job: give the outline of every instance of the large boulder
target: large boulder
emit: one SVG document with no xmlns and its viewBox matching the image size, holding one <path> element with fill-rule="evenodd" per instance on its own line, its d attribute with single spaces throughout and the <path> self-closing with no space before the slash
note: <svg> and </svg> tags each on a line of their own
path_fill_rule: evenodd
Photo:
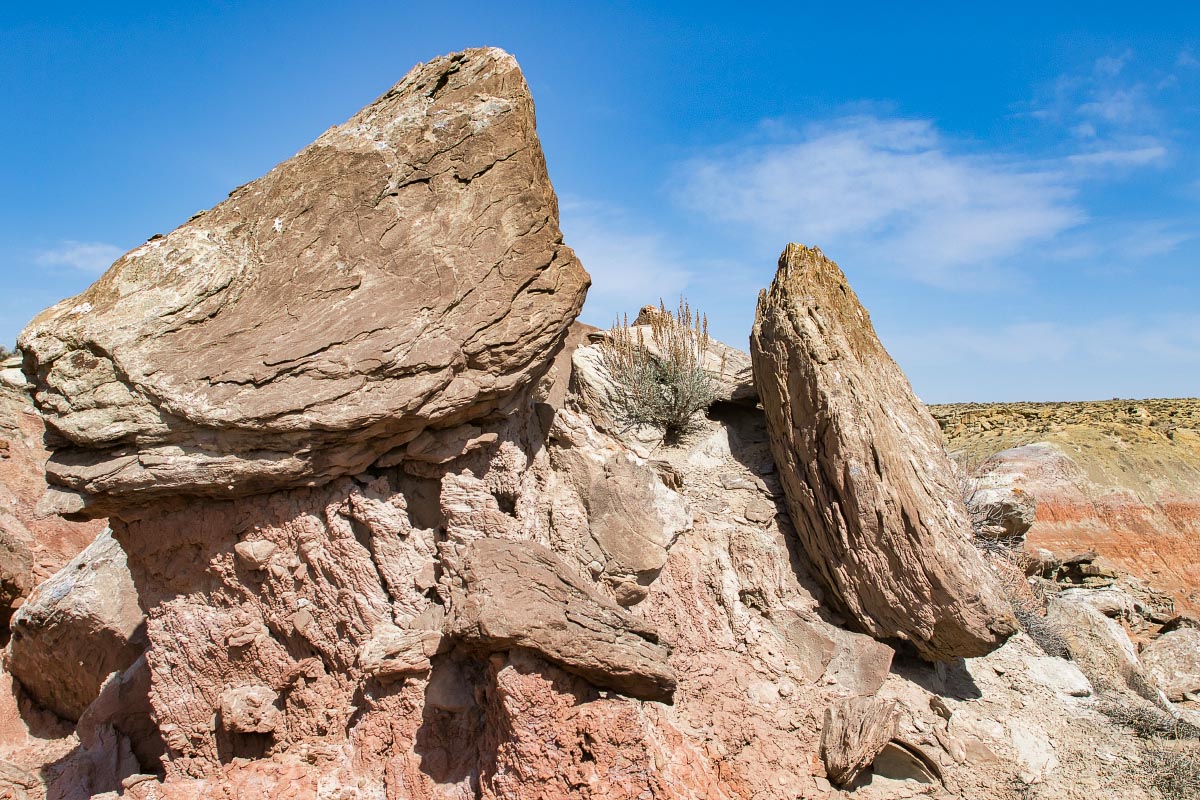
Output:
<svg viewBox="0 0 1200 800">
<path fill-rule="evenodd" d="M 1001 539 L 1018 539 L 1024 537 L 1036 520 L 1036 501 L 1033 495 L 1019 486 L 1007 482 L 996 476 L 970 478 L 965 500 L 973 531 L 982 536 Z"/>
<path fill-rule="evenodd" d="M 1158 696 L 1146 677 L 1135 646 L 1120 623 L 1107 617 L 1094 606 L 1077 598 L 1057 597 L 1048 604 L 1046 621 L 1065 641 L 1071 657 L 1098 690 L 1123 691 L 1131 690 L 1153 700 Z"/>
<path fill-rule="evenodd" d="M 7 636 L 9 617 L 36 585 L 53 574 L 91 542 L 104 528 L 103 521 L 72 522 L 53 516 L 41 516 L 36 511 L 36 506 L 47 490 L 44 467 L 48 454 L 43 445 L 44 425 L 35 410 L 17 358 L 0 362 L 0 640 Z"/>
<path fill-rule="evenodd" d="M 969 521 L 957 486 L 956 471 L 942 447 L 940 431 L 878 339 L 867 314 L 838 267 L 817 249 L 793 244 L 784 251 L 774 283 L 760 295 L 751 342 L 754 373 L 792 518 L 815 572 L 830 590 L 829 597 L 852 621 L 876 637 L 909 639 L 925 657 L 938 660 L 984 655 L 999 646 L 1017 629 L 998 582 L 968 539 Z"/>
<path fill-rule="evenodd" d="M 61 512 L 97 517 L 163 495 L 237 496 L 353 475 L 430 427 L 445 427 L 502 410 L 543 372 L 581 306 L 589 280 L 557 228 L 557 206 L 536 134 L 532 99 L 514 58 L 497 49 L 475 49 L 422 64 L 372 104 L 261 178 L 233 191 L 228 200 L 124 255 L 90 289 L 41 313 L 21 335 L 19 342 L 56 450 L 47 467 L 51 482 L 62 488 L 51 507 Z"/>
<path fill-rule="evenodd" d="M 1141 661 L 1147 673 L 1172 701 L 1182 701 L 1190 694 L 1195 695 L 1200 694 L 1200 629 L 1192 627 L 1181 627 L 1163 634 L 1149 644 L 1141 654 Z"/>
<path fill-rule="evenodd" d="M 8 671 L 40 705 L 71 721 L 77 721 L 99 694 L 103 684 L 114 673 L 128 669 L 146 648 L 145 620 L 122 547 L 105 531 L 65 567 L 33 591 L 28 601 L 14 614 L 7 660 Z"/>
</svg>

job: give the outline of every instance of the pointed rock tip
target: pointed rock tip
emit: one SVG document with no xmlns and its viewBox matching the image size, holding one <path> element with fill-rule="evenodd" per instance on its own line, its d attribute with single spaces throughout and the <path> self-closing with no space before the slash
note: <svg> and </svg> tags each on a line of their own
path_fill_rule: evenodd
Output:
<svg viewBox="0 0 1200 800">
<path fill-rule="evenodd" d="M 835 287 L 840 288 L 844 294 L 853 295 L 844 273 L 836 263 L 825 255 L 819 247 L 795 243 L 788 243 L 779 257 L 777 273 L 769 288 L 760 294 L 760 302 L 779 303 L 791 294 L 804 291 L 802 287 L 816 284 L 831 289 Z"/>
<path fill-rule="evenodd" d="M 779 259 L 778 266 L 781 271 L 798 267 L 811 266 L 832 266 L 836 267 L 836 263 L 827 257 L 819 247 L 815 246 L 810 247 L 799 243 L 788 243 L 784 249 Z"/>
</svg>

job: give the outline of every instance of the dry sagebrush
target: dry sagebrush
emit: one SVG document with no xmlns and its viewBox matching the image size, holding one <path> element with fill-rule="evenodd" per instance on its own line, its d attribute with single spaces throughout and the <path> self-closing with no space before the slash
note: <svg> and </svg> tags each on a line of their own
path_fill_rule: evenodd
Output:
<svg viewBox="0 0 1200 800">
<path fill-rule="evenodd" d="M 692 426 L 696 414 L 709 406 L 715 397 L 714 382 L 704 368 L 709 342 L 707 317 L 693 310 L 681 297 L 678 309 L 672 314 L 660 300 L 658 313 L 650 315 L 649 341 L 646 336 L 646 326 L 629 327 L 628 318 L 617 321 L 601 344 L 603 362 L 619 391 L 618 401 L 620 412 L 627 423 L 649 425 L 662 430 L 667 439 L 678 437 Z"/>
</svg>

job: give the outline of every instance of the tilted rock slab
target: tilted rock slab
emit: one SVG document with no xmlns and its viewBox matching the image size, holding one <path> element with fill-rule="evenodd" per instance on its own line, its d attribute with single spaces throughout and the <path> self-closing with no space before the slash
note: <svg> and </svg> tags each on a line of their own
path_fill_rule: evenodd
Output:
<svg viewBox="0 0 1200 800">
<path fill-rule="evenodd" d="M 7 654 L 7 669 L 39 704 L 68 720 L 78 720 L 99 693 L 101 687 L 112 673 L 125 670 L 139 658 L 146 646 L 145 617 L 139 605 L 137 590 L 127 565 L 126 553 L 108 531 L 104 531 L 96 540 L 52 577 L 40 585 L 12 618 L 12 635 Z"/>
<path fill-rule="evenodd" d="M 515 647 L 530 649 L 598 686 L 609 688 L 643 699 L 669 701 L 676 687 L 676 676 L 666 661 L 671 651 L 660 643 L 653 627 L 627 613 L 591 589 L 554 553 L 537 543 L 481 539 L 466 546 L 459 571 L 463 585 L 454 595 L 446 632 L 471 646 L 488 651 L 505 651 Z"/>
<path fill-rule="evenodd" d="M 909 639 L 926 658 L 940 660 L 984 655 L 1002 644 L 1017 628 L 996 580 L 968 539 L 969 524 L 952 465 L 942 447 L 939 429 L 875 334 L 868 315 L 837 266 L 817 249 L 791 244 L 784 250 L 772 287 L 760 294 L 751 345 L 754 373 L 790 511 L 801 542 L 834 603 L 858 625 L 876 637 Z"/>
<path fill-rule="evenodd" d="M 454 425 L 500 409 L 543 372 L 581 306 L 589 280 L 557 228 L 557 206 L 536 134 L 532 99 L 514 58 L 497 49 L 477 49 L 434 60 L 415 69 L 382 97 L 258 180 L 232 191 L 228 200 L 124 255 L 88 290 L 41 313 L 20 336 L 25 365 L 57 449 L 47 467 L 50 480 L 68 492 L 55 497 L 51 509 L 94 517 L 162 495 L 235 496 L 321 482 L 360 471 L 386 452 L 416 438 L 425 428 Z"/>
</svg>

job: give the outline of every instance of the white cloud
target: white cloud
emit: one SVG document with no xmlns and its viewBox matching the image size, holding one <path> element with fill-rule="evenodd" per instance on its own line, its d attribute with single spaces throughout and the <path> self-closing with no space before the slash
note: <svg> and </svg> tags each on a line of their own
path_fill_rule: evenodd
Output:
<svg viewBox="0 0 1200 800">
<path fill-rule="evenodd" d="M 44 266 L 64 266 L 92 274 L 101 274 L 118 258 L 125 252 L 122 248 L 106 243 L 65 240 L 56 247 L 39 252 L 35 258 L 37 263 Z"/>
<path fill-rule="evenodd" d="M 1097 74 L 1112 77 L 1114 77 L 1121 72 L 1132 57 L 1133 54 L 1131 50 L 1127 49 L 1118 55 L 1101 57 L 1094 62 L 1094 70 Z"/>
<path fill-rule="evenodd" d="M 1093 90 L 1092 99 L 1078 105 L 1075 111 L 1080 117 L 1121 125 L 1128 125 L 1134 123 L 1145 116 L 1149 107 L 1144 91 L 1140 86 L 1121 88 L 1102 86 Z"/>
<path fill-rule="evenodd" d="M 608 327 L 618 315 L 628 314 L 633 317 L 641 307 L 665 298 L 668 304 L 684 290 L 692 275 L 679 259 L 678 251 L 659 233 L 642 229 L 615 210 L 581 203 L 563 202 L 561 209 L 561 224 L 565 240 L 575 251 L 592 278 L 583 317 L 592 324 Z"/>
<path fill-rule="evenodd" d="M 1085 151 L 1071 158 L 1078 163 L 1091 159 L 1092 164 L 1105 166 L 1136 165 L 1165 159 L 1168 154 L 1169 130 L 1164 121 L 1164 98 L 1160 95 L 1178 82 L 1176 76 L 1152 70 L 1136 62 L 1132 51 L 1126 50 L 1119 54 L 1096 59 L 1090 71 L 1060 75 L 1029 104 L 1026 115 L 1047 123 L 1060 125 L 1079 141 Z M 1183 67 L 1180 60 L 1175 67 Z"/>
<path fill-rule="evenodd" d="M 1073 189 L 1065 172 L 1042 164 L 956 153 L 930 121 L 859 116 L 805 129 L 787 141 L 716 151 L 692 159 L 680 169 L 678 199 L 685 205 L 718 220 L 747 227 L 779 239 L 820 245 L 828 252 L 840 250 L 938 285 L 969 282 L 1029 245 L 1049 239 L 1080 223 L 1084 216 L 1073 200 Z"/>
<path fill-rule="evenodd" d="M 1128 149 L 1108 149 L 1079 153 L 1068 156 L 1067 160 L 1073 164 L 1085 166 L 1114 166 L 1118 167 L 1133 166 L 1143 166 L 1164 160 L 1167 155 L 1167 149 L 1159 144 Z"/>
<path fill-rule="evenodd" d="M 911 334 L 889 336 L 889 347 L 907 364 L 945 366 L 961 363 L 976 363 L 988 369 L 1050 363 L 1078 365 L 1091 364 L 1113 369 L 1122 364 L 1157 363 L 1171 362 L 1181 366 L 1200 363 L 1200 315 L 1177 315 L 1151 321 L 1121 317 L 1114 317 L 1085 323 L 1029 322 L 998 326 L 992 329 L 951 326 L 931 328 Z"/>
</svg>

